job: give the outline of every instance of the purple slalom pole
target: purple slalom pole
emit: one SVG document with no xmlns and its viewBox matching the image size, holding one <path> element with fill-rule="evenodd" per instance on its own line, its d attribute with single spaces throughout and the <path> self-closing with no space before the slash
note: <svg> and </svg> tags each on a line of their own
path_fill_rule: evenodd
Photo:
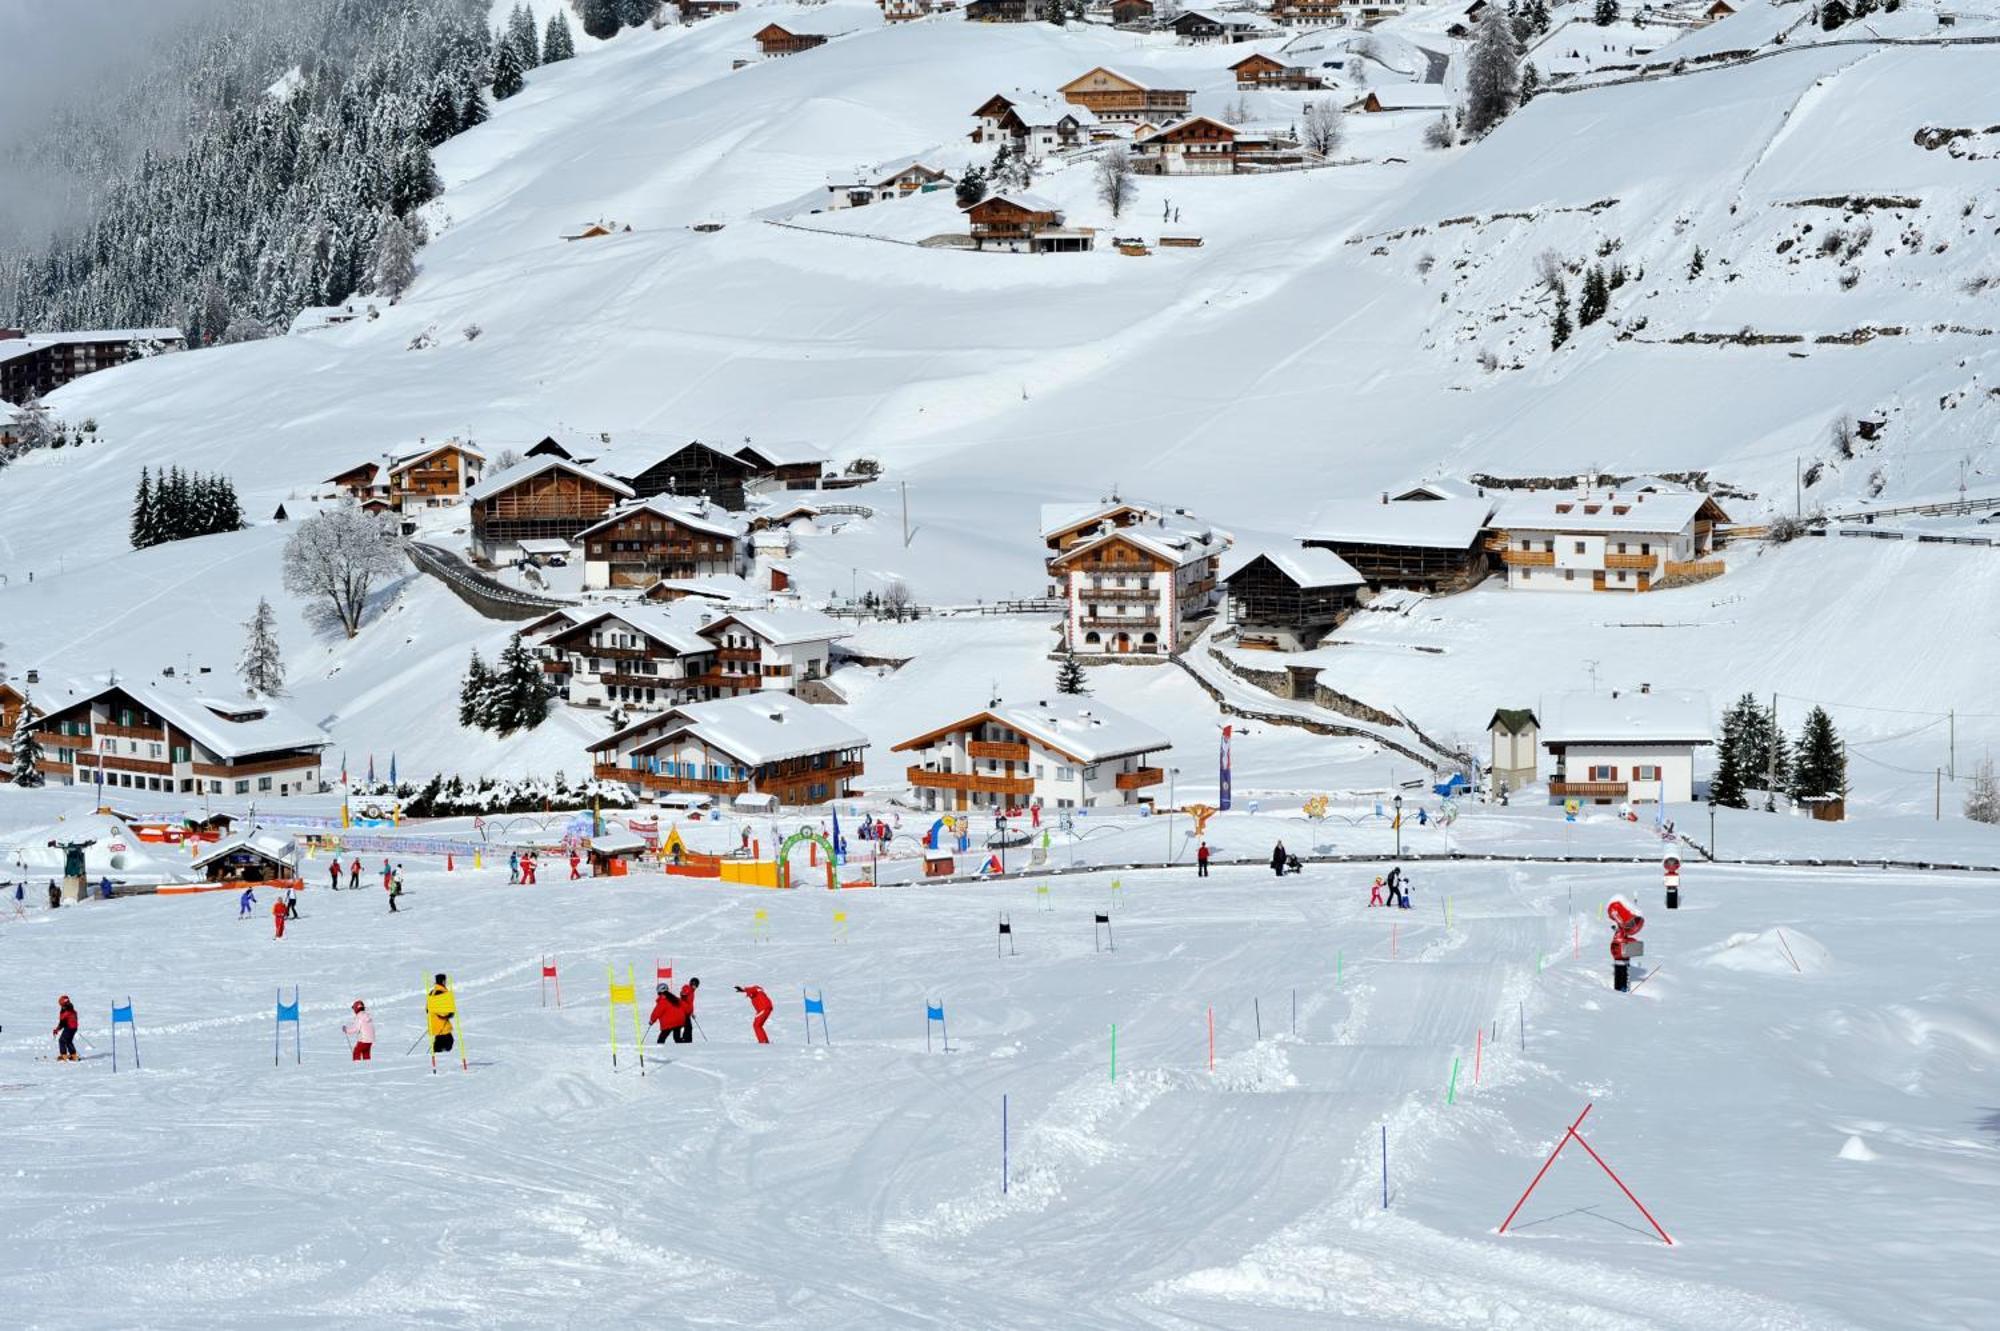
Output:
<svg viewBox="0 0 2000 1331">
<path fill-rule="evenodd" d="M 1009 1172 L 1008 1155 L 1008 1096 L 1003 1093 L 1003 1196 L 1008 1192 L 1008 1176 Z"/>
</svg>

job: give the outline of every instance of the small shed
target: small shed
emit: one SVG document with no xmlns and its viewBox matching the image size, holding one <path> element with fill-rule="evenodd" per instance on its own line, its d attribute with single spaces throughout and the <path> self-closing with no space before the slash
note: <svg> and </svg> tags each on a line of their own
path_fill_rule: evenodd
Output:
<svg viewBox="0 0 2000 1331">
<path fill-rule="evenodd" d="M 538 565 L 565 563 L 572 549 L 571 542 L 556 538 L 528 538 L 518 541 L 518 547 L 523 557 L 530 563 Z"/>
<path fill-rule="evenodd" d="M 593 876 L 624 876 L 628 873 L 630 864 L 644 855 L 647 846 L 643 837 L 629 830 L 608 832 L 591 838 L 586 852 Z"/>
<path fill-rule="evenodd" d="M 1830 796 L 1802 797 L 1799 801 L 1807 810 L 1814 820 L 1836 822 L 1845 820 L 1845 796 L 1831 795 Z"/>
<path fill-rule="evenodd" d="M 1489 723 L 1492 778 L 1495 789 L 1517 790 L 1538 780 L 1538 755 L 1539 723 L 1532 709 L 1504 709 L 1497 709 Z"/>
<path fill-rule="evenodd" d="M 195 859 L 192 867 L 206 882 L 254 884 L 298 881 L 299 851 L 295 840 L 281 834 L 253 827 L 246 832 L 225 837 L 206 853 Z"/>
</svg>

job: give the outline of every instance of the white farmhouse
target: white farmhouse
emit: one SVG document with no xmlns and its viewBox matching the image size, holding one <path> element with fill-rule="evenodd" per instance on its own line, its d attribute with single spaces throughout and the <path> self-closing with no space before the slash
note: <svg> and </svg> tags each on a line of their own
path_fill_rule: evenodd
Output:
<svg viewBox="0 0 2000 1331">
<path fill-rule="evenodd" d="M 1647 591 L 1667 580 L 1678 583 L 1703 580 L 1723 573 L 1723 561 L 1713 557 L 1715 524 L 1729 520 L 1711 496 L 1688 490 L 1531 490 L 1503 499 L 1491 521 L 1510 589 L 1560 591 Z"/>
<path fill-rule="evenodd" d="M 1154 757 L 1172 747 L 1166 735 L 1103 704 L 1080 698 L 1062 697 L 1030 703 L 992 702 L 987 708 L 896 745 L 894 751 L 913 755 L 906 778 L 921 793 L 926 810 L 945 811 L 1040 806 L 1060 809 L 1119 806 L 1152 802 L 1144 792 L 1160 785 L 1166 776 Z"/>
<path fill-rule="evenodd" d="M 717 650 L 714 671 L 702 681 L 724 696 L 754 691 L 798 692 L 801 682 L 822 680 L 830 672 L 832 642 L 851 635 L 836 620 L 813 611 L 788 609 L 729 611 L 697 630 Z"/>
<path fill-rule="evenodd" d="M 1153 656 L 1163 661 L 1190 643 L 1219 604 L 1218 564 L 1233 539 L 1181 510 L 1160 518 L 1117 525 L 1110 520 L 1076 538 L 1048 563 L 1065 600 L 1064 644 L 1081 654 Z"/>
<path fill-rule="evenodd" d="M 1656 691 L 1643 684 L 1639 690 L 1559 694 L 1536 711 L 1542 720 L 1539 740 L 1555 761 L 1549 789 L 1552 801 L 1576 800 L 1589 804 L 1691 802 L 1695 750 L 1714 743 L 1708 697 L 1699 691 Z"/>
</svg>

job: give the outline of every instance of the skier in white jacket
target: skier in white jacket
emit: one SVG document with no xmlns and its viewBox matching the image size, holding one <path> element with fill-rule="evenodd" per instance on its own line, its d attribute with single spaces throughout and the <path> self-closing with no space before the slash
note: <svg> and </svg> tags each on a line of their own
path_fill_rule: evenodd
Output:
<svg viewBox="0 0 2000 1331">
<path fill-rule="evenodd" d="M 342 1027 L 343 1033 L 353 1038 L 352 1061 L 372 1061 L 372 1047 L 375 1037 L 374 1022 L 363 1001 L 358 999 L 352 1005 L 354 1016 L 352 1023 Z"/>
</svg>

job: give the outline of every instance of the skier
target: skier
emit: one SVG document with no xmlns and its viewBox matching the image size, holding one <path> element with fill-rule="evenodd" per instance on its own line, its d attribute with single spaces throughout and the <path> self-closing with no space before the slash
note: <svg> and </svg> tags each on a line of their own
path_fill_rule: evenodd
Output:
<svg viewBox="0 0 2000 1331">
<path fill-rule="evenodd" d="M 765 1029 L 765 1025 L 773 1009 L 772 1001 L 766 992 L 759 986 L 736 986 L 736 990 L 747 997 L 753 1008 L 753 1031 L 758 1043 L 767 1045 L 770 1041 Z"/>
<path fill-rule="evenodd" d="M 372 1061 L 372 1046 L 375 1036 L 373 1019 L 362 1000 L 356 999 L 352 1005 L 354 1016 L 352 1023 L 342 1026 L 343 1033 L 353 1038 L 351 1061 Z"/>
<path fill-rule="evenodd" d="M 384 884 L 385 890 L 389 890 L 393 876 L 392 868 L 390 862 L 385 858 L 381 871 L 381 876 Z"/>
<path fill-rule="evenodd" d="M 285 893 L 284 901 L 285 915 L 286 920 L 295 920 L 299 918 L 296 900 L 293 890 L 288 888 Z"/>
<path fill-rule="evenodd" d="M 1369 903 L 1370 908 L 1380 907 L 1385 904 L 1383 896 L 1384 888 L 1384 879 L 1378 875 L 1373 881 L 1371 888 L 1371 899 Z"/>
<path fill-rule="evenodd" d="M 580 868 L 581 858 L 578 852 L 573 849 L 570 853 L 568 859 L 570 871 L 570 881 L 576 881 L 581 879 Z"/>
<path fill-rule="evenodd" d="M 433 1055 L 450 1052 L 454 1046 L 453 1022 L 455 1018 L 454 1001 L 444 973 L 437 973 L 434 978 L 434 985 L 427 995 L 426 1005 L 428 1021 L 427 1030 L 431 1037 Z"/>
<path fill-rule="evenodd" d="M 694 1036 L 693 1030 L 696 996 L 700 981 L 696 977 L 691 979 L 682 988 L 679 995 L 679 1003 L 684 1015 L 674 1035 L 675 1043 L 692 1043 Z"/>
<path fill-rule="evenodd" d="M 256 904 L 253 887 L 247 887 L 239 899 L 239 920 L 251 915 L 252 909 Z"/>
<path fill-rule="evenodd" d="M 1428 825 L 1428 816 L 1427 811 L 1424 807 L 1419 807 L 1418 812 L 1418 819 L 1420 827 Z"/>
<path fill-rule="evenodd" d="M 509 880 L 509 885 L 518 885 L 521 881 L 521 867 L 519 851 L 510 851 L 509 862 L 510 875 Z"/>
<path fill-rule="evenodd" d="M 1399 866 L 1393 866 L 1383 882 L 1386 889 L 1386 905 L 1393 907 L 1402 905 L 1399 885 L 1402 879 L 1402 871 Z"/>
<path fill-rule="evenodd" d="M 536 862 L 532 850 L 522 854 L 521 863 L 522 882 L 526 885 L 534 885 L 536 881 Z"/>
<path fill-rule="evenodd" d="M 288 917 L 285 902 L 281 899 L 273 901 L 274 935 L 274 940 L 279 940 L 284 937 L 286 922 Z"/>
<path fill-rule="evenodd" d="M 1199 844 L 1196 857 L 1198 878 L 1204 878 L 1209 877 L 1210 850 L 1205 840 Z"/>
<path fill-rule="evenodd" d="M 1271 865 L 1276 876 L 1282 877 L 1286 870 L 1288 855 L 1281 840 L 1275 845 L 1271 858 Z"/>
<path fill-rule="evenodd" d="M 75 1046 L 79 1023 L 79 1018 L 68 995 L 61 995 L 59 999 L 58 1021 L 52 1033 L 58 1040 L 58 1061 L 80 1061 Z"/>
<path fill-rule="evenodd" d="M 329 864 L 330 884 L 331 889 L 337 891 L 341 889 L 341 867 L 337 859 Z"/>
<path fill-rule="evenodd" d="M 358 856 L 355 856 L 350 865 L 348 886 L 350 890 L 358 890 L 359 880 L 362 870 L 362 866 Z"/>
<path fill-rule="evenodd" d="M 649 1026 L 658 1025 L 657 1044 L 664 1044 L 685 1020 L 680 1005 L 673 995 L 669 984 L 662 982 L 656 986 L 656 1002 L 648 1021 Z"/>
<path fill-rule="evenodd" d="M 398 899 L 403 893 L 402 879 L 400 874 L 393 874 L 386 885 L 389 893 L 389 907 L 391 913 L 398 913 Z"/>
</svg>

